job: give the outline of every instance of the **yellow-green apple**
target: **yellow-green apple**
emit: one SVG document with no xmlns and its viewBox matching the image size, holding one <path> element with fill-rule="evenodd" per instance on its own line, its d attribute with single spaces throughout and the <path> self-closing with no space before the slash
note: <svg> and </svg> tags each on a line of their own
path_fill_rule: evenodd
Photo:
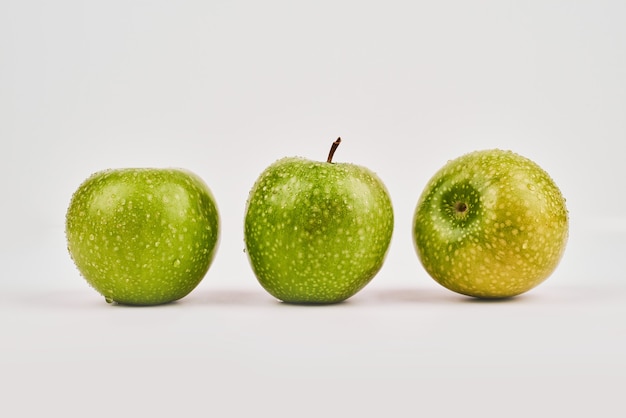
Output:
<svg viewBox="0 0 626 418">
<path fill-rule="evenodd" d="M 564 252 L 568 236 L 568 212 L 561 192 L 551 177 L 534 162 L 513 152 L 495 149 L 473 152 L 450 161 L 433 176 L 426 186 L 415 209 L 413 224 L 413 235 L 416 251 L 426 271 L 443 286 L 458 293 L 483 298 L 502 298 L 518 295 L 531 289 L 545 280 L 556 268 Z"/>
</svg>

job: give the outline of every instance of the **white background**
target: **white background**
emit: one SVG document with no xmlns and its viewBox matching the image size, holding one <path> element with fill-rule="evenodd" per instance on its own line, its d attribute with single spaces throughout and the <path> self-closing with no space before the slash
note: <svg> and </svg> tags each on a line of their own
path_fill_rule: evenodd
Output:
<svg viewBox="0 0 626 418">
<path fill-rule="evenodd" d="M 626 232 L 624 146 L 626 126 L 626 2 L 618 0 L 438 1 L 139 1 L 3 0 L 0 4 L 0 266 L 0 395 L 6 416 L 174 416 L 426 416 L 623 416 L 626 410 L 619 398 L 626 384 L 626 288 L 622 282 Z M 426 181 L 448 160 L 473 150 L 494 147 L 513 150 L 534 160 L 551 174 L 567 198 L 571 218 L 570 241 L 561 265 L 547 282 L 523 296 L 502 302 L 480 302 L 445 291 L 424 273 L 413 250 L 410 232 L 412 212 Z M 247 193 L 262 169 L 280 157 L 297 155 L 323 160 L 337 135 L 344 139 L 334 159 L 362 164 L 377 172 L 389 188 L 395 208 L 396 228 L 385 266 L 368 287 L 344 304 L 324 307 L 294 307 L 276 302 L 257 284 L 243 252 L 242 219 Z M 89 174 L 108 167 L 186 167 L 203 177 L 216 195 L 222 219 L 222 238 L 217 257 L 206 278 L 191 295 L 172 305 L 147 308 L 111 307 L 80 278 L 65 249 L 64 215 L 72 193 Z"/>
</svg>

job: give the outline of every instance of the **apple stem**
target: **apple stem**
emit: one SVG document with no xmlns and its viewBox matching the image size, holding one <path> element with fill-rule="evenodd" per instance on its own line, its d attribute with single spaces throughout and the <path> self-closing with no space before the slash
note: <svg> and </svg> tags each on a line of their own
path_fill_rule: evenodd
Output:
<svg viewBox="0 0 626 418">
<path fill-rule="evenodd" d="M 331 146 L 330 152 L 329 152 L 327 160 L 327 163 L 332 163 L 332 160 L 335 152 L 337 148 L 341 142 L 341 138 L 339 137 L 335 140 Z"/>
</svg>

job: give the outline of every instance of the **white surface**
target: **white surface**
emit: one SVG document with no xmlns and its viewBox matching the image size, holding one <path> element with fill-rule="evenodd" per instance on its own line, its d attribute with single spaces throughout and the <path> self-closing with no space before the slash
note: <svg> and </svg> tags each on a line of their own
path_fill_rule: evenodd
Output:
<svg viewBox="0 0 626 418">
<path fill-rule="evenodd" d="M 626 295 L 623 272 L 626 229 L 623 156 L 626 121 L 626 4 L 622 1 L 342 1 L 151 1 L 0 1 L 0 188 L 3 197 L 0 207 L 0 395 L 6 416 L 213 415 L 348 416 L 625 416 L 619 396 L 626 383 Z M 522 297 L 499 303 L 474 302 L 438 287 L 422 270 L 411 245 L 410 226 L 414 206 L 429 177 L 448 160 L 471 150 L 493 147 L 513 150 L 536 161 L 550 173 L 567 197 L 571 218 L 570 240 L 562 263 L 549 281 Z M 396 214 L 394 237 L 386 264 L 371 284 L 347 303 L 328 307 L 293 307 L 274 302 L 256 283 L 242 251 L 242 220 L 246 194 L 261 171 L 278 158 L 294 154 L 322 160 L 335 137 L 344 139 L 334 159 L 362 164 L 377 172 L 390 190 Z M 196 291 L 175 305 L 143 309 L 108 306 L 79 276 L 65 251 L 63 220 L 71 194 L 90 173 L 106 168 L 128 166 L 180 166 L 193 170 L 208 182 L 218 201 L 224 230 L 215 263 Z"/>
<path fill-rule="evenodd" d="M 190 296 L 170 305 L 146 308 L 109 305 L 78 277 L 59 246 L 34 252 L 34 257 L 18 255 L 9 262 L 8 276 L 31 281 L 4 291 L 0 314 L 2 345 L 0 389 L 3 395 L 3 409 L 13 416 L 39 416 L 53 412 L 67 416 L 252 416 L 494 416 L 586 416 L 621 417 L 625 411 L 622 395 L 626 382 L 626 287 L 619 284 L 621 274 L 598 270 L 597 276 L 585 258 L 565 260 L 558 273 L 541 286 L 520 297 L 500 302 L 484 302 L 456 295 L 436 285 L 420 270 L 407 266 L 402 279 L 383 273 L 359 294 L 343 304 L 317 307 L 288 306 L 272 299 L 252 279 L 231 284 L 228 279 L 210 274 Z M 587 248 L 590 260 L 620 259 L 624 245 L 605 246 L 601 243 L 617 244 L 607 234 L 595 236 L 601 248 Z M 577 281 L 575 271 L 587 277 Z M 232 263 L 246 261 L 243 255 Z"/>
</svg>

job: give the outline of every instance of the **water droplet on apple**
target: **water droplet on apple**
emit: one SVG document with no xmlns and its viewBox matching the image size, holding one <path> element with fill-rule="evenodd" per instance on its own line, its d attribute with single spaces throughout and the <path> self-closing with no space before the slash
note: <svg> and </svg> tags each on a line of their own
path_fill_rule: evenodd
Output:
<svg viewBox="0 0 626 418">
<path fill-rule="evenodd" d="M 90 234 L 89 237 L 89 239 L 93 241 L 95 238 L 96 237 L 92 234 Z"/>
<path fill-rule="evenodd" d="M 112 298 L 105 296 L 105 299 L 106 303 L 111 304 L 114 302 Z"/>
<path fill-rule="evenodd" d="M 181 263 L 179 259 L 175 259 L 173 263 L 174 267 L 178 267 L 182 264 Z"/>
<path fill-rule="evenodd" d="M 530 191 L 534 191 L 535 190 L 535 186 L 532 184 L 528 184 L 527 187 Z"/>
</svg>

